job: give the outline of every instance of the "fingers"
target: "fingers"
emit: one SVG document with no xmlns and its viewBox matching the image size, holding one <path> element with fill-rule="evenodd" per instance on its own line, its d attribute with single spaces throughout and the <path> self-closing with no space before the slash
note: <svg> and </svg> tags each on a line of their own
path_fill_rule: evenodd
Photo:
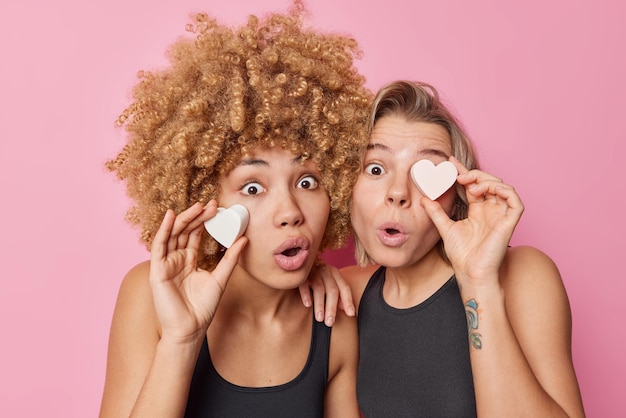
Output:
<svg viewBox="0 0 626 418">
<path fill-rule="evenodd" d="M 519 197 L 512 186 L 504 183 L 501 178 L 495 176 L 480 170 L 468 170 L 459 162 L 454 157 L 450 157 L 450 161 L 454 163 L 459 173 L 457 180 L 459 184 L 463 185 L 466 189 L 468 202 L 469 204 L 483 202 L 485 201 L 497 204 L 507 204 L 508 208 L 523 210 L 523 205 Z"/>
<path fill-rule="evenodd" d="M 457 169 L 459 175 L 468 173 L 469 171 L 461 162 L 454 157 L 450 155 L 449 160 L 449 161 L 453 163 Z"/>
<path fill-rule="evenodd" d="M 323 280 L 321 276 L 324 274 L 327 274 L 324 269 L 316 268 L 314 274 L 310 275 L 309 282 L 313 295 L 313 307 L 315 315 L 315 319 L 319 322 L 324 321 L 325 313 L 324 306 L 326 294 L 326 288 Z"/>
<path fill-rule="evenodd" d="M 242 236 L 235 241 L 231 247 L 226 250 L 222 258 L 213 271 L 213 274 L 220 285 L 223 291 L 229 278 L 238 262 L 239 257 L 248 240 L 246 237 Z"/>
<path fill-rule="evenodd" d="M 180 249 L 190 248 L 198 250 L 202 236 L 202 226 L 204 221 L 214 215 L 217 210 L 217 203 L 213 200 L 204 206 L 200 203 L 196 203 L 186 210 L 177 215 L 171 209 L 167 210 L 151 245 L 151 262 L 161 261 L 167 258 L 168 254 Z"/>
<path fill-rule="evenodd" d="M 150 248 L 150 271 L 149 280 L 154 291 L 154 286 L 168 281 L 175 277 L 180 270 L 180 254 L 172 254 L 168 249 L 168 243 L 170 239 L 172 230 L 176 217 L 175 213 L 171 210 L 167 210 L 162 222 L 154 238 Z"/>
<path fill-rule="evenodd" d="M 455 166 L 459 174 L 457 181 L 462 184 L 466 185 L 473 182 L 477 182 L 490 179 L 499 182 L 503 181 L 499 178 L 483 171 L 477 169 L 469 170 L 459 161 L 455 157 L 451 156 L 449 159 Z"/>
<path fill-rule="evenodd" d="M 167 245 L 168 251 L 173 251 L 180 248 L 185 248 L 189 246 L 198 246 L 201 239 L 202 228 L 204 221 L 215 215 L 217 208 L 217 204 L 215 200 L 211 200 L 205 207 L 200 203 L 196 203 L 189 208 L 178 215 L 173 225 Z"/>
<path fill-rule="evenodd" d="M 172 209 L 167 210 L 152 242 L 150 250 L 151 276 L 151 280 L 159 281 L 169 277 L 182 269 L 181 258 L 188 264 L 195 265 L 196 261 L 195 257 L 201 241 L 202 223 L 216 212 L 216 203 L 213 201 L 203 207 L 199 202 L 177 215 Z M 177 251 L 182 249 L 191 249 L 196 251 L 187 252 L 185 256 Z"/>
<path fill-rule="evenodd" d="M 489 193 L 490 190 L 494 190 L 497 185 L 503 185 L 502 180 L 485 172 L 475 169 L 459 175 L 457 178 L 458 183 L 465 186 L 467 199 L 469 204 L 481 202 L 485 200 L 491 200 L 496 201 L 496 197 L 493 193 Z"/>
<path fill-rule="evenodd" d="M 309 285 L 313 292 L 313 300 L 315 317 L 318 322 L 324 321 L 327 326 L 332 326 L 336 318 L 337 308 L 342 309 L 350 316 L 355 316 L 355 309 L 350 286 L 335 267 L 326 265 L 315 268 L 311 273 L 308 280 L 299 290 L 305 306 L 310 306 L 310 294 Z"/>
<path fill-rule="evenodd" d="M 497 200 L 497 203 L 502 204 L 506 204 L 509 210 L 521 215 L 524 209 L 524 205 L 519 196 L 513 187 L 506 185 L 502 184 L 495 187 L 493 193 Z"/>
<path fill-rule="evenodd" d="M 339 298 L 339 293 L 337 285 L 332 277 L 333 276 L 323 275 L 322 278 L 324 282 L 325 292 L 325 299 L 322 299 L 322 302 L 325 302 L 324 311 L 324 323 L 329 327 L 333 325 L 335 321 L 337 311 L 337 307 Z"/>
<path fill-rule="evenodd" d="M 202 204 L 196 203 L 186 210 L 177 215 L 168 240 L 168 251 L 175 251 L 176 249 L 185 247 L 188 239 L 188 233 L 184 232 L 186 227 L 197 217 L 202 210 Z"/>
<path fill-rule="evenodd" d="M 449 160 L 454 164 L 458 171 L 457 182 L 465 187 L 467 192 L 467 199 L 469 204 L 480 202 L 484 200 L 484 195 L 475 195 L 469 192 L 469 188 L 473 185 L 479 182 L 479 176 L 486 173 L 481 172 L 478 170 L 474 170 L 470 171 L 459 161 L 454 157 L 450 156 Z"/>
<path fill-rule="evenodd" d="M 329 266 L 330 269 L 335 282 L 338 287 L 339 291 L 339 301 L 338 305 L 340 309 L 343 309 L 345 313 L 349 316 L 355 316 L 356 312 L 352 295 L 351 287 L 341 274 L 338 269 L 333 266 Z"/>
<path fill-rule="evenodd" d="M 437 229 L 442 237 L 445 236 L 445 232 L 451 227 L 454 221 L 450 219 L 449 215 L 445 212 L 439 203 L 431 200 L 426 197 L 421 197 L 420 203 L 424 208 L 426 212 L 431 219 Z"/>
<path fill-rule="evenodd" d="M 298 287 L 298 288 L 303 305 L 307 308 L 311 306 L 310 285 L 309 281 L 307 280 Z"/>
<path fill-rule="evenodd" d="M 175 219 L 175 213 L 171 210 L 167 210 L 166 213 L 156 234 L 151 245 L 151 261 L 156 261 L 165 258 L 167 254 L 167 247 L 169 239 Z"/>
<path fill-rule="evenodd" d="M 183 231 L 185 238 L 181 239 L 179 238 L 178 242 L 179 246 L 185 246 L 197 250 L 199 249 L 203 234 L 205 231 L 204 222 L 217 214 L 217 204 L 213 199 L 204 208 L 202 213 L 191 223 Z"/>
<path fill-rule="evenodd" d="M 475 199 L 479 199 L 479 196 L 482 196 L 484 201 L 500 205 L 505 205 L 510 209 L 523 211 L 523 204 L 519 196 L 513 187 L 505 183 L 492 181 L 484 181 L 484 182 L 473 184 L 468 187 L 468 194 L 471 194 Z"/>
</svg>

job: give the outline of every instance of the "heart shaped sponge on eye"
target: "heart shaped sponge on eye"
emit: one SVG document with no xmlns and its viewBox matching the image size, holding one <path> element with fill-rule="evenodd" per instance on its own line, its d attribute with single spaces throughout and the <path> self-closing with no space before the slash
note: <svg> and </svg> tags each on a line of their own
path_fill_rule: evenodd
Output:
<svg viewBox="0 0 626 418">
<path fill-rule="evenodd" d="M 204 222 L 205 229 L 215 240 L 225 247 L 228 248 L 244 233 L 249 221 L 249 214 L 247 210 L 244 206 L 237 204 L 227 209 L 219 207 L 215 216 Z"/>
<path fill-rule="evenodd" d="M 413 164 L 410 172 L 412 180 L 423 193 L 432 200 L 435 200 L 443 194 L 455 183 L 458 173 L 457 169 L 451 161 L 444 161 L 435 166 L 431 160 L 423 159 Z"/>
</svg>

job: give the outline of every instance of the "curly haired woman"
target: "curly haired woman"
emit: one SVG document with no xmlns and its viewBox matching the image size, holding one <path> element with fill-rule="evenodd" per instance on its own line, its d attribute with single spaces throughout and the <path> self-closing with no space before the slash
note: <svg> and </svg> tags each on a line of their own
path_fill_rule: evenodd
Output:
<svg viewBox="0 0 626 418">
<path fill-rule="evenodd" d="M 150 259 L 132 268 L 122 282 L 113 318 L 101 417 L 138 416 L 300 416 L 357 416 L 356 383 L 358 340 L 354 319 L 339 313 L 332 329 L 313 319 L 313 309 L 302 305 L 298 289 L 305 282 L 322 249 L 341 247 L 350 231 L 348 200 L 360 166 L 359 156 L 367 143 L 365 123 L 372 97 L 352 63 L 359 53 L 355 40 L 345 36 L 320 33 L 303 27 L 301 2 L 288 13 L 249 18 L 247 24 L 232 29 L 200 13 L 189 27 L 196 37 L 175 42 L 170 49 L 170 67 L 161 71 L 141 73 L 130 104 L 117 121 L 128 133 L 128 144 L 107 166 L 127 185 L 127 193 L 134 203 L 128 214 L 129 221 L 141 229 L 141 238 L 151 253 Z M 205 232 L 203 224 L 217 214 L 218 206 L 229 207 L 235 204 L 246 206 L 250 217 L 245 234 L 226 249 Z"/>
</svg>

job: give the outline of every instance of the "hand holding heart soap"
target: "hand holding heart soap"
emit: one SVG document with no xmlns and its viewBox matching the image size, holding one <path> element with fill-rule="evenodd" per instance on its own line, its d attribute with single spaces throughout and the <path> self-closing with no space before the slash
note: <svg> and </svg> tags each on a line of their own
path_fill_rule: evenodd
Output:
<svg viewBox="0 0 626 418">
<path fill-rule="evenodd" d="M 412 180 L 423 193 L 432 200 L 435 200 L 448 190 L 455 183 L 458 173 L 457 169 L 451 161 L 445 161 L 435 166 L 433 162 L 427 159 L 423 159 L 413 164 L 410 171 Z"/>
<path fill-rule="evenodd" d="M 249 214 L 246 208 L 241 205 L 237 204 L 227 209 L 219 207 L 215 216 L 204 222 L 205 228 L 210 235 L 224 247 L 229 248 L 244 232 L 248 224 L 249 218 Z"/>
</svg>

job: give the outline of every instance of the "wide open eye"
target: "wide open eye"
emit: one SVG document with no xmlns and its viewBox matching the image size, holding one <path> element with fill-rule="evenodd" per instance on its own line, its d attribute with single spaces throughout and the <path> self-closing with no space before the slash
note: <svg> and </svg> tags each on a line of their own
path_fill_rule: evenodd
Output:
<svg viewBox="0 0 626 418">
<path fill-rule="evenodd" d="M 304 177 L 298 181 L 297 187 L 299 188 L 311 190 L 316 189 L 319 187 L 319 183 L 317 179 L 314 177 L 309 175 Z"/>
<path fill-rule="evenodd" d="M 256 195 L 262 193 L 266 191 L 259 183 L 255 182 L 251 182 L 244 185 L 241 190 L 243 194 L 248 195 Z"/>
<path fill-rule="evenodd" d="M 368 174 L 374 176 L 378 176 L 382 175 L 386 173 L 384 169 L 380 164 L 375 163 L 371 163 L 366 165 L 364 171 Z"/>
</svg>

